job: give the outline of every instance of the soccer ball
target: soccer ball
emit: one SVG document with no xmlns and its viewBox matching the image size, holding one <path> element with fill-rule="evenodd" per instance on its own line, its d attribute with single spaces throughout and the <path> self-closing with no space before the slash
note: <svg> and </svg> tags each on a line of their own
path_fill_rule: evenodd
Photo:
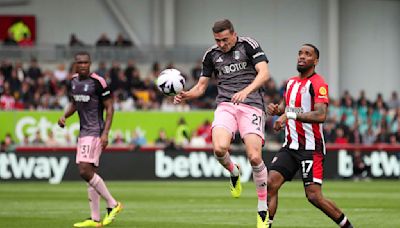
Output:
<svg viewBox="0 0 400 228">
<path fill-rule="evenodd" d="M 167 69 L 162 71 L 159 75 L 157 79 L 157 86 L 160 91 L 165 95 L 170 96 L 174 96 L 183 90 L 185 83 L 185 79 L 181 74 L 179 70 L 173 69 Z"/>
</svg>

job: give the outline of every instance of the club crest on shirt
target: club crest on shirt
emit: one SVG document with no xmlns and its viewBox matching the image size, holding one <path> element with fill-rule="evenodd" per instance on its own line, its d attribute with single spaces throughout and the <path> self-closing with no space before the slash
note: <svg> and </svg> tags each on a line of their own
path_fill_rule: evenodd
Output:
<svg viewBox="0 0 400 228">
<path fill-rule="evenodd" d="M 75 90 L 75 85 L 72 85 L 72 90 Z"/>
<path fill-rule="evenodd" d="M 88 91 L 89 85 L 87 84 L 84 85 L 84 90 L 85 92 Z"/>
<path fill-rule="evenodd" d="M 240 52 L 238 51 L 234 51 L 234 59 L 238 60 L 240 57 Z"/>
<path fill-rule="evenodd" d="M 306 91 L 306 87 L 302 87 L 300 91 L 301 94 L 304 94 Z"/>
<path fill-rule="evenodd" d="M 324 95 L 322 96 L 327 95 L 327 91 L 325 87 L 320 87 L 319 90 L 320 95 Z"/>
</svg>

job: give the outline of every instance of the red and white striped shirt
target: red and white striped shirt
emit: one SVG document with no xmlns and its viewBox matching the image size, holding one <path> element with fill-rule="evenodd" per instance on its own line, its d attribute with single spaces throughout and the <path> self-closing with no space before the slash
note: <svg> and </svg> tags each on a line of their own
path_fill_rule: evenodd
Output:
<svg viewBox="0 0 400 228">
<path fill-rule="evenodd" d="M 302 79 L 297 76 L 290 78 L 287 83 L 284 97 L 286 104 L 286 108 L 285 112 L 291 111 L 289 112 L 303 113 L 313 111 L 315 103 L 329 103 L 328 92 L 328 86 L 320 75 L 315 73 L 307 78 Z M 298 120 L 288 119 L 285 130 L 285 141 L 282 147 L 298 150 L 316 150 L 325 153 L 325 146 L 322 123 L 304 123 Z"/>
</svg>

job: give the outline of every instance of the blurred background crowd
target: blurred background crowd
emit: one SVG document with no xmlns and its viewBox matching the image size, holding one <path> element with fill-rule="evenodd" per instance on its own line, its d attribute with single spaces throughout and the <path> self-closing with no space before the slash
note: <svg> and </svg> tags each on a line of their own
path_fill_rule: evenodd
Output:
<svg viewBox="0 0 400 228">
<path fill-rule="evenodd" d="M 360 91 L 358 97 L 353 97 L 346 90 L 339 99 L 330 98 L 329 115 L 324 127 L 326 143 L 357 143 L 362 144 L 385 143 L 395 144 L 400 142 L 400 102 L 397 91 L 393 91 L 390 97 L 384 98 L 382 94 L 376 94 L 376 98 L 371 100 L 366 98 L 365 91 Z M 62 63 L 54 65 L 54 69 L 45 68 L 33 57 L 30 62 L 12 61 L 5 59 L 0 60 L 0 110 L 64 110 L 69 102 L 68 91 L 68 82 L 75 70 L 74 63 Z M 214 108 L 217 91 L 215 80 L 212 80 L 204 95 L 199 99 L 177 105 L 172 104 L 173 97 L 168 97 L 159 93 L 155 84 L 157 76 L 165 68 L 175 68 L 174 63 L 161 64 L 157 62 L 150 64 L 147 72 L 142 72 L 136 64 L 135 59 L 131 59 L 126 62 L 114 61 L 99 61 L 92 64 L 92 71 L 105 78 L 113 92 L 115 111 L 156 110 L 160 110 L 165 112 L 198 110 Z M 165 139 L 178 145 L 189 145 L 192 141 L 194 145 L 206 145 L 210 143 L 210 123 L 207 119 L 204 124 L 200 126 L 193 132 L 183 131 L 183 140 L 177 136 L 173 139 Z M 285 87 L 285 81 L 279 83 L 275 81 L 273 75 L 265 86 L 265 103 L 280 103 Z M 117 133 L 112 141 L 113 144 L 127 144 L 141 146 L 156 143 L 147 141 L 141 133 L 134 130 L 131 139 L 124 138 Z M 189 70 L 181 70 L 187 81 L 186 89 L 190 88 L 199 78 L 201 70 L 201 61 L 197 61 Z M 273 121 L 278 117 L 267 117 L 266 129 L 268 142 L 283 142 L 283 132 L 277 133 L 272 130 Z M 40 144 L 53 145 L 51 134 L 46 141 L 39 138 L 30 142 L 26 139 L 25 144 Z M 13 140 L 10 135 L 2 140 L 2 146 L 12 144 Z M 184 124 L 186 120 L 181 120 L 176 126 Z M 165 138 L 162 132 L 160 132 L 160 138 Z M 203 139 L 200 143 L 198 135 Z M 165 142 L 160 139 L 159 143 Z"/>
</svg>

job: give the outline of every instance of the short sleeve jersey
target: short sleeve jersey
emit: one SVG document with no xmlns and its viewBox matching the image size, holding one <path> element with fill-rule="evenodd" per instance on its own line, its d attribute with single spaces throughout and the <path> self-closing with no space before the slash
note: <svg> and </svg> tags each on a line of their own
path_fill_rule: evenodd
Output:
<svg viewBox="0 0 400 228">
<path fill-rule="evenodd" d="M 229 52 L 225 53 L 216 45 L 215 45 L 208 49 L 204 55 L 202 65 L 202 76 L 210 77 L 214 74 L 217 80 L 218 94 L 216 100 L 217 104 L 224 102 L 230 102 L 233 95 L 251 84 L 257 75 L 255 65 L 260 62 L 264 61 L 268 63 L 268 59 L 258 42 L 252 38 L 248 37 L 238 37 L 237 43 L 235 45 Z M 245 99 L 243 103 L 252 106 L 265 110 L 264 108 L 263 93 L 263 87 L 252 93 Z"/>
<path fill-rule="evenodd" d="M 314 105 L 317 103 L 324 103 L 329 104 L 328 86 L 325 82 L 322 76 L 315 73 L 307 78 L 301 79 L 297 76 L 290 78 L 287 83 L 284 97 L 286 104 L 286 112 L 290 112 L 303 113 L 313 111 L 315 110 Z M 296 120 L 287 120 L 285 131 L 285 141 L 283 146 L 297 150 L 301 149 L 304 150 L 316 150 L 325 153 L 325 147 L 322 123 L 306 123 Z"/>
<path fill-rule="evenodd" d="M 104 129 L 104 125 L 103 114 L 104 108 L 103 101 L 111 97 L 111 92 L 105 80 L 101 77 L 94 73 L 91 73 L 89 77 L 82 79 L 77 74 L 73 75 L 70 85 L 70 96 L 72 101 L 75 105 L 79 116 L 80 122 L 80 132 L 79 137 L 92 136 L 99 137 Z"/>
</svg>

